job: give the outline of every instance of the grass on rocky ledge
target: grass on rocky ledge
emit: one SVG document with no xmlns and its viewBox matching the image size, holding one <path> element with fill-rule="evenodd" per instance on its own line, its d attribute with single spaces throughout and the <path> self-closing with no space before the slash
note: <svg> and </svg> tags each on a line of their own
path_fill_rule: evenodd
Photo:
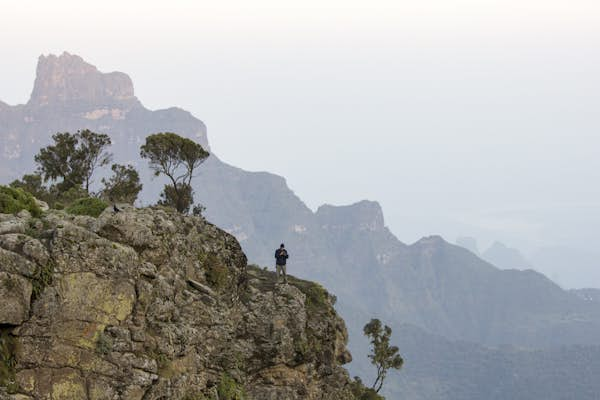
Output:
<svg viewBox="0 0 600 400">
<path fill-rule="evenodd" d="M 70 214 L 77 215 L 84 215 L 91 216 L 97 218 L 109 205 L 101 199 L 89 197 L 87 198 L 81 198 L 74 201 L 71 205 L 67 207 L 65 211 Z"/>
<path fill-rule="evenodd" d="M 297 288 L 306 296 L 305 304 L 308 311 L 312 313 L 325 311 L 328 312 L 332 310 L 331 305 L 335 304 L 335 296 L 330 295 L 324 287 L 315 282 L 300 279 L 288 274 L 288 283 Z M 273 282 L 274 285 L 277 280 L 276 272 L 270 271 L 266 268 L 262 268 L 254 264 L 250 264 L 247 269 L 249 273 L 264 282 Z"/>
<path fill-rule="evenodd" d="M 246 393 L 243 387 L 239 384 L 227 373 L 223 373 L 220 378 L 217 386 L 208 390 L 209 394 L 201 393 L 188 393 L 182 400 L 245 400 L 247 397 Z"/>
<path fill-rule="evenodd" d="M 52 284 L 53 280 L 53 276 L 55 267 L 54 262 L 51 258 L 44 266 L 38 266 L 35 273 L 34 277 L 32 281 L 32 300 L 34 301 L 40 297 L 46 287 Z"/>
</svg>

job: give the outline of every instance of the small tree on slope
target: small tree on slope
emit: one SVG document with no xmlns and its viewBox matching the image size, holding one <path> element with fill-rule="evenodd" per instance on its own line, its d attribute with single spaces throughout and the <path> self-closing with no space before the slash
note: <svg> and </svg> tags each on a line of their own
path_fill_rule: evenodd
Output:
<svg viewBox="0 0 600 400">
<path fill-rule="evenodd" d="M 381 390 L 386 376 L 390 368 L 399 370 L 402 366 L 404 361 L 399 354 L 399 350 L 397 346 L 391 346 L 390 341 L 392 330 L 388 325 L 383 326 L 379 319 L 373 319 L 365 325 L 363 330 L 365 335 L 371 339 L 372 350 L 369 356 L 372 364 L 377 368 L 377 376 L 372 387 L 377 393 Z"/>
</svg>

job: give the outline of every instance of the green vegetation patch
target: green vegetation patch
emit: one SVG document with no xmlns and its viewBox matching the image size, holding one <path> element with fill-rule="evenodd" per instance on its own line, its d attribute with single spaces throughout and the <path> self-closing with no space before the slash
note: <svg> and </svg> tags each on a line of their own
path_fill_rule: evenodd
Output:
<svg viewBox="0 0 600 400">
<path fill-rule="evenodd" d="M 20 188 L 16 188 L 4 186 L 0 186 L 0 213 L 9 214 L 15 214 L 22 210 L 27 210 L 35 217 L 39 217 L 42 213 L 33 196 L 29 193 Z"/>
<path fill-rule="evenodd" d="M 229 374 L 223 374 L 217 386 L 217 391 L 219 400 L 245 400 L 246 396 L 245 392 L 242 386 L 237 383 Z"/>
<path fill-rule="evenodd" d="M 351 383 L 350 387 L 353 394 L 355 400 L 385 400 L 385 398 L 377 393 L 376 391 L 371 388 L 365 387 L 363 383 L 359 377 L 355 377 L 355 380 Z"/>
<path fill-rule="evenodd" d="M 313 282 L 301 280 L 296 278 L 288 277 L 291 284 L 298 288 L 301 292 L 305 294 L 306 298 L 305 304 L 309 313 L 320 312 L 328 312 L 332 311 L 329 293 L 320 284 Z"/>
<path fill-rule="evenodd" d="M 50 260 L 43 266 L 38 266 L 36 272 L 32 281 L 32 300 L 34 301 L 40 297 L 46 287 L 52 284 L 53 280 L 54 268 L 54 261 Z"/>
<path fill-rule="evenodd" d="M 74 215 L 84 215 L 91 216 L 97 218 L 109 205 L 101 199 L 90 197 L 77 199 L 68 207 L 66 209 L 67 212 Z"/>
</svg>

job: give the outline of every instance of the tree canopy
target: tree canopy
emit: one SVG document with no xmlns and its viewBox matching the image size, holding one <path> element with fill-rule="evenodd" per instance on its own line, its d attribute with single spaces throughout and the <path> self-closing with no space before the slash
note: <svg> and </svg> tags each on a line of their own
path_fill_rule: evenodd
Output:
<svg viewBox="0 0 600 400">
<path fill-rule="evenodd" d="M 52 136 L 54 143 L 42 149 L 35 157 L 35 161 L 38 165 L 38 170 L 45 181 L 56 181 L 58 191 L 64 191 L 80 185 L 89 193 L 91 179 L 96 169 L 109 163 L 112 155 L 105 150 L 112 143 L 108 135 L 96 133 L 89 130 L 81 130 L 74 134 L 67 132 L 57 133 Z"/>
<path fill-rule="evenodd" d="M 140 182 L 139 175 L 135 168 L 130 165 L 113 164 L 111 168 L 114 174 L 108 179 L 103 178 L 102 181 L 104 188 L 101 196 L 111 202 L 121 202 L 134 203 L 143 186 Z"/>
<path fill-rule="evenodd" d="M 111 141 L 108 135 L 95 133 L 89 130 L 82 130 L 77 133 L 79 141 L 79 151 L 82 167 L 83 181 L 83 185 L 88 194 L 92 176 L 96 169 L 109 164 L 112 158 L 112 154 L 106 151 L 106 148 L 111 145 Z"/>
<path fill-rule="evenodd" d="M 195 169 L 205 161 L 209 155 L 201 145 L 189 139 L 180 136 L 174 133 L 167 132 L 154 134 L 147 137 L 145 144 L 141 146 L 140 156 L 149 160 L 150 167 L 156 176 L 165 175 L 171 181 L 171 185 L 166 185 L 161 196 L 161 204 L 174 206 L 179 212 L 187 213 L 193 201 L 193 196 L 191 184 Z"/>
</svg>

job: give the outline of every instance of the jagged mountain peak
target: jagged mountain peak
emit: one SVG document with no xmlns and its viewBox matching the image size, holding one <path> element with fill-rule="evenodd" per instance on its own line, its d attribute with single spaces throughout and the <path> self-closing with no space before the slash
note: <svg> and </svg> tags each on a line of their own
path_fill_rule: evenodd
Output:
<svg viewBox="0 0 600 400">
<path fill-rule="evenodd" d="M 81 57 L 64 51 L 60 56 L 51 54 L 47 56 L 41 55 L 38 60 L 35 84 L 28 104 L 40 106 L 69 102 L 84 102 L 94 104 L 101 104 L 135 100 L 133 83 L 129 76 L 120 72 L 101 73 L 95 66 L 88 63 Z"/>
</svg>

